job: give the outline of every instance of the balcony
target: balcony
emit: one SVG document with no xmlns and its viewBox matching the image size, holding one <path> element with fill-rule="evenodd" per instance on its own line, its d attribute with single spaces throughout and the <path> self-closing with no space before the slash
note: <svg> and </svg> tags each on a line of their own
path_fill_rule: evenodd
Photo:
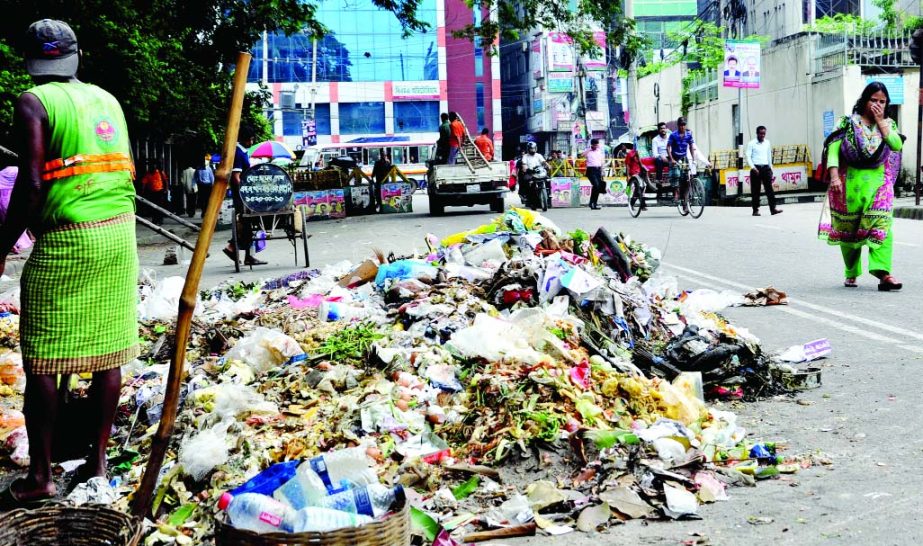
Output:
<svg viewBox="0 0 923 546">
<path fill-rule="evenodd" d="M 911 58 L 909 49 L 911 37 L 905 34 L 876 33 L 868 35 L 854 34 L 819 34 L 815 44 L 815 73 L 819 74 L 850 65 L 857 65 L 864 68 L 895 69 L 917 66 Z"/>
</svg>

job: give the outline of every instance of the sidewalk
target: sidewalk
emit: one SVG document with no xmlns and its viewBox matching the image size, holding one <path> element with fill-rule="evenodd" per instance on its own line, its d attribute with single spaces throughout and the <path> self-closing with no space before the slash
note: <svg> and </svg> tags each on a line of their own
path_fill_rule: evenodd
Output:
<svg viewBox="0 0 923 546">
<path fill-rule="evenodd" d="M 892 214 L 896 218 L 915 220 L 923 220 L 923 205 L 915 205 L 915 198 L 911 198 L 906 200 L 906 204 L 896 205 Z"/>
</svg>

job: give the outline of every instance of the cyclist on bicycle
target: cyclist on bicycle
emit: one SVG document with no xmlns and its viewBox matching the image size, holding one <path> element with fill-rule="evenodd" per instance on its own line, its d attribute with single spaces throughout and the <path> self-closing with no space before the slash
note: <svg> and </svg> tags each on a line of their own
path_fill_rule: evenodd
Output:
<svg viewBox="0 0 923 546">
<path fill-rule="evenodd" d="M 679 117 L 677 121 L 677 130 L 670 135 L 667 144 L 667 151 L 670 164 L 670 180 L 674 193 L 674 200 L 685 198 L 688 192 L 688 177 L 683 175 L 684 168 L 688 169 L 689 163 L 693 163 L 697 155 L 701 155 L 697 148 L 691 131 L 687 129 L 685 117 Z M 688 161 L 691 156 L 692 162 Z"/>
</svg>

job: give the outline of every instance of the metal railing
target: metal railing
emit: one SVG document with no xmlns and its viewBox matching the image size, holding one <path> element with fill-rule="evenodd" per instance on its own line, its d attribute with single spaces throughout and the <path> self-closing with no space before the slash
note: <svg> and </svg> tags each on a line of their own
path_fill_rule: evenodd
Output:
<svg viewBox="0 0 923 546">
<path fill-rule="evenodd" d="M 889 68 L 917 67 L 911 58 L 910 53 L 911 38 L 908 34 L 895 32 L 876 32 L 869 34 L 854 33 L 834 34 L 820 34 L 815 44 L 815 73 L 822 73 L 849 65 L 857 65 L 862 67 Z"/>
</svg>

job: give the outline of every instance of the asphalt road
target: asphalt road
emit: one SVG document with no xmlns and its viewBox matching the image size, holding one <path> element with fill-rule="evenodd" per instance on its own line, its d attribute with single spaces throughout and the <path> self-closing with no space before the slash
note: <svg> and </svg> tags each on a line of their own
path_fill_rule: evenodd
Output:
<svg viewBox="0 0 923 546">
<path fill-rule="evenodd" d="M 842 287 L 842 266 L 838 249 L 829 247 L 814 237 L 821 204 L 788 205 L 782 215 L 754 218 L 746 208 L 710 208 L 699 221 L 680 217 L 673 208 L 653 209 L 634 220 L 624 208 L 550 210 L 547 215 L 565 229 L 606 227 L 648 242 L 664 251 L 664 268 L 679 277 L 681 287 L 742 290 L 772 285 L 788 293 L 793 303 L 785 308 L 732 308 L 725 314 L 760 337 L 769 350 L 825 337 L 830 339 L 834 353 L 824 362 L 823 387 L 799 396 L 800 403 L 787 398 L 733 406 L 754 439 L 785 443 L 792 454 L 822 452 L 833 464 L 809 469 L 786 479 L 760 483 L 756 488 L 730 490 L 731 500 L 702 508 L 700 521 L 652 523 L 631 522 L 596 535 L 577 533 L 555 538 L 541 537 L 494 542 L 507 545 L 674 544 L 707 537 L 711 544 L 913 544 L 920 538 L 923 500 L 923 414 L 917 406 L 923 383 L 919 374 L 923 358 L 923 221 L 896 220 L 895 231 L 894 274 L 907 284 L 901 293 L 877 293 L 875 278 L 865 275 L 856 290 Z M 364 217 L 310 224 L 312 265 L 319 266 L 346 259 L 356 262 L 372 255 L 373 248 L 400 253 L 424 248 L 423 237 L 427 232 L 443 236 L 487 222 L 492 218 L 486 207 L 452 210 L 443 218 L 428 217 L 425 198 L 418 196 L 413 214 Z M 220 252 L 221 241 L 213 246 L 202 285 L 208 286 L 228 278 L 256 279 L 290 274 L 294 267 L 290 245 L 278 240 L 259 256 L 271 264 L 235 275 L 229 261 Z M 162 248 L 146 247 L 141 259 L 161 276 L 186 272 L 183 266 L 155 266 L 162 258 Z M 772 518 L 772 524 L 748 524 L 748 515 Z"/>
</svg>

